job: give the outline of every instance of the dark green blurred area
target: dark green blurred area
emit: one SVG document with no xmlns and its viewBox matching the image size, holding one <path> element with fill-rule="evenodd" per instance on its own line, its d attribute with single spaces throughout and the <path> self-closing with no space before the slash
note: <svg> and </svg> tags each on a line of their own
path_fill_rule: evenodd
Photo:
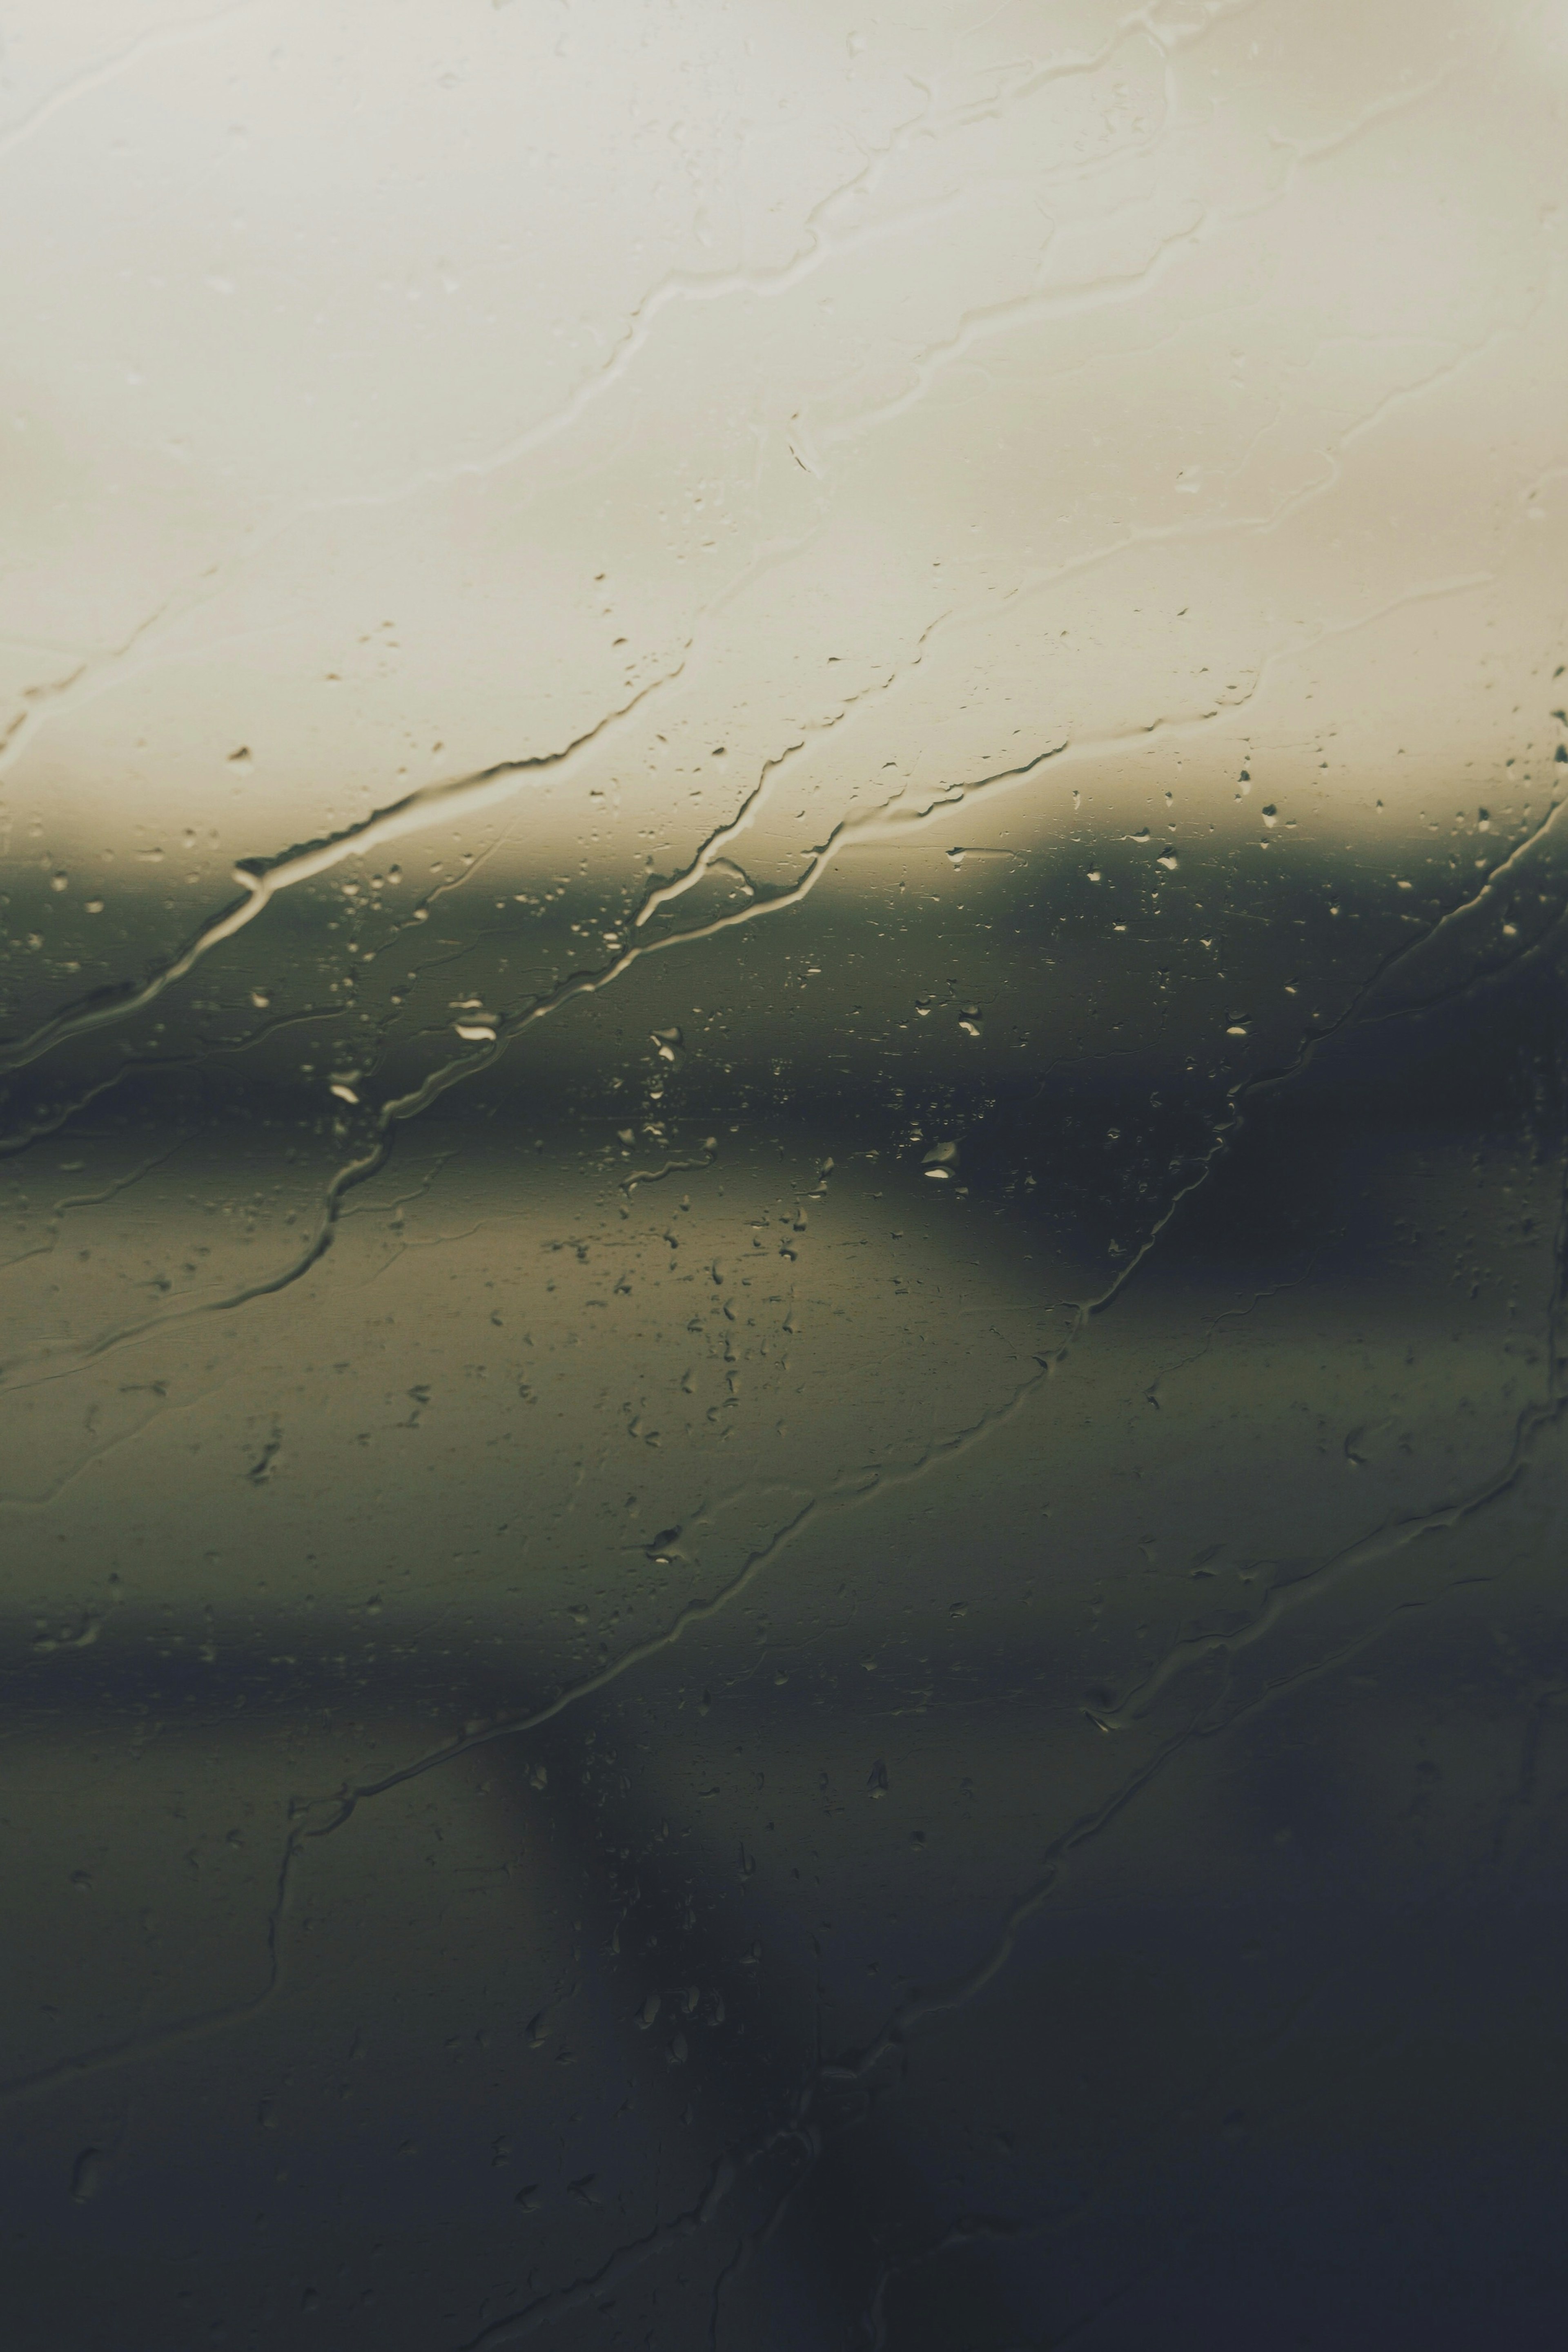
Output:
<svg viewBox="0 0 1568 2352">
<path fill-rule="evenodd" d="M 920 858 L 641 961 L 572 996 L 627 913 L 562 896 L 546 919 L 459 891 L 414 925 L 302 889 L 131 1016 L 67 1034 L 9 1071 L 5 1380 L 5 2263 L 17 2347 L 643 2345 L 1019 2352 L 1025 2347 L 1555 2344 L 1561 2334 L 1568 1623 L 1562 1587 L 1563 879 L 1549 829 L 1461 914 L 1304 862 L 1249 894 L 1236 875 L 1068 885 L 1047 861 Z"/>
</svg>

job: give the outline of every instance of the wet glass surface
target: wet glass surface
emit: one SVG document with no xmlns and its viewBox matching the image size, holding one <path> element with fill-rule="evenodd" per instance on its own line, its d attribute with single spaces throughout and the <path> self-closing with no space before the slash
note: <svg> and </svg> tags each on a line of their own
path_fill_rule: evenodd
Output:
<svg viewBox="0 0 1568 2352">
<path fill-rule="evenodd" d="M 17 2352 L 200 2347 L 1031 2352 L 1040 2347 L 1558 2345 L 1568 2319 L 1563 1274 L 1568 301 L 1562 283 L 1568 14 L 1480 5 L 28 5 L 0 9 L 4 1044 L 0 1053 L 0 2307 Z"/>
</svg>

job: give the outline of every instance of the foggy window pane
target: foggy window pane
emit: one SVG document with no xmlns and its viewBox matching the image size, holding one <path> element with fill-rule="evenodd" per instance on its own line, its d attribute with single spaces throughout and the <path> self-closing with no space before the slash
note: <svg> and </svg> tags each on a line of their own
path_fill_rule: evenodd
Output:
<svg viewBox="0 0 1568 2352">
<path fill-rule="evenodd" d="M 1568 2317 L 1562 2242 L 1568 1643 L 1563 1580 L 1568 487 L 1564 6 L 956 0 L 863 14 L 821 1 L 19 0 L 0 20 L 0 2336 L 14 2348 L 888 2352 L 1558 2343 Z"/>
</svg>

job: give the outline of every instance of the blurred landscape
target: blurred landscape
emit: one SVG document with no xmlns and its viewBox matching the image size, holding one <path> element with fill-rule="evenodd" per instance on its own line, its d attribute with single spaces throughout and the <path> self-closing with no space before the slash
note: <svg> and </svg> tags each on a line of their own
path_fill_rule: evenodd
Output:
<svg viewBox="0 0 1568 2352">
<path fill-rule="evenodd" d="M 0 2265 L 8 2347 L 461 2352 L 519 2343 L 810 2352 L 1557 2345 L 1563 2336 L 1568 1606 L 1564 1597 L 1568 891 L 1561 11 L 953 7 L 859 24 L 825 6 L 377 9 L 95 0 L 67 27 L 27 5 L 0 29 L 0 262 L 12 292 L 0 617 Z"/>
</svg>

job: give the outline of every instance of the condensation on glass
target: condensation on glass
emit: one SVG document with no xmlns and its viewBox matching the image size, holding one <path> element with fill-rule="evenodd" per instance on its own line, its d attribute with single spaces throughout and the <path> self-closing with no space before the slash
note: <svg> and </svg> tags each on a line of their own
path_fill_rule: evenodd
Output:
<svg viewBox="0 0 1568 2352">
<path fill-rule="evenodd" d="M 1167 5 L 490 0 L 23 0 L 0 11 L 4 1037 L 0 1107 L 0 2308 L 16 2352 L 646 2347 L 755 2352 L 1562 2341 L 1568 1645 L 1563 1588 L 1564 767 L 1568 711 L 1568 9 L 1461 0 Z"/>
</svg>

